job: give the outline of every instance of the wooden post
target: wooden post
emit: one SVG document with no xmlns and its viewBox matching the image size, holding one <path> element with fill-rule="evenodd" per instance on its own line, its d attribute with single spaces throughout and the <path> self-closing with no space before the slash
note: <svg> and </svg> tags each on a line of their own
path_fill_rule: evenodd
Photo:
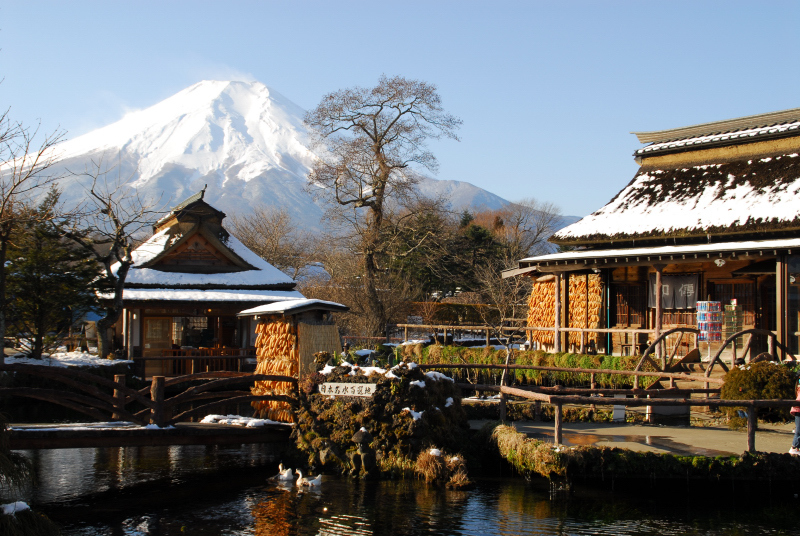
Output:
<svg viewBox="0 0 800 536">
<path fill-rule="evenodd" d="M 776 309 L 775 313 L 776 323 L 776 332 L 777 340 L 784 345 L 788 345 L 787 329 L 788 325 L 788 305 L 787 301 L 788 295 L 787 289 L 788 285 L 788 269 L 787 256 L 784 254 L 778 256 L 776 263 Z M 785 358 L 785 354 L 781 349 L 781 355 L 777 356 L 773 337 L 769 337 L 770 347 L 769 352 L 772 357 L 781 361 Z"/>
<path fill-rule="evenodd" d="M 164 420 L 164 414 L 163 407 L 165 376 L 155 376 L 152 378 L 151 391 L 151 399 L 155 405 L 151 410 L 150 423 L 163 428 Z"/>
<path fill-rule="evenodd" d="M 561 273 L 555 273 L 555 308 L 554 312 L 555 320 L 554 324 L 555 329 L 554 334 L 554 348 L 555 352 L 562 352 L 560 330 L 559 330 L 561 323 Z"/>
<path fill-rule="evenodd" d="M 777 339 L 773 336 L 768 336 L 768 352 L 774 361 L 775 360 L 779 358 L 776 354 L 776 348 L 775 339 Z"/>
<path fill-rule="evenodd" d="M 662 284 L 662 274 L 664 266 L 662 265 L 655 265 L 654 267 L 656 272 L 655 283 L 655 310 L 654 327 L 655 331 L 654 336 L 654 342 L 657 340 L 661 333 L 662 325 L 663 307 Z M 662 345 L 658 344 L 655 349 L 656 356 L 657 360 L 660 360 L 662 365 L 662 370 L 666 368 L 666 356 L 662 349 Z"/>
<path fill-rule="evenodd" d="M 554 443 L 557 445 L 561 445 L 563 441 L 562 418 L 562 403 L 558 401 L 555 405 L 554 426 L 555 426 L 554 433 Z"/>
<path fill-rule="evenodd" d="M 485 328 L 486 334 L 486 346 L 489 347 L 490 345 L 490 330 L 489 328 Z"/>
<path fill-rule="evenodd" d="M 114 405 L 115 409 L 122 411 L 125 406 L 125 399 L 126 397 L 123 391 L 114 388 L 113 396 L 114 400 Z M 114 375 L 114 382 L 124 387 L 126 378 L 125 375 Z M 120 413 L 114 412 L 112 415 L 112 420 L 119 420 L 122 418 Z"/>
<path fill-rule="evenodd" d="M 756 407 L 751 405 L 747 410 L 747 434 L 748 452 L 755 452 L 755 435 L 757 427 L 757 411 Z"/>
<path fill-rule="evenodd" d="M 565 271 L 562 277 L 563 287 L 563 296 L 561 304 L 561 318 L 560 327 L 570 327 L 569 317 L 570 303 L 569 283 L 570 279 L 570 273 Z M 572 352 L 570 341 L 570 332 L 562 332 L 562 351 L 568 352 Z"/>
<path fill-rule="evenodd" d="M 404 327 L 404 342 L 407 341 L 408 341 L 408 326 Z"/>
<path fill-rule="evenodd" d="M 499 409 L 499 418 L 501 422 L 505 422 L 506 418 L 506 396 L 505 392 L 500 394 Z"/>
<path fill-rule="evenodd" d="M 534 420 L 538 422 L 539 421 L 541 421 L 541 400 L 535 400 L 534 403 Z"/>
<path fill-rule="evenodd" d="M 581 354 L 585 354 L 586 352 L 585 342 L 586 336 L 586 332 L 581 330 L 580 335 L 580 348 L 579 353 Z"/>
<path fill-rule="evenodd" d="M 595 373 L 590 373 L 590 388 L 592 389 L 596 389 L 597 387 L 596 382 Z M 592 411 L 596 411 L 596 405 L 591 403 L 590 408 Z"/>
</svg>

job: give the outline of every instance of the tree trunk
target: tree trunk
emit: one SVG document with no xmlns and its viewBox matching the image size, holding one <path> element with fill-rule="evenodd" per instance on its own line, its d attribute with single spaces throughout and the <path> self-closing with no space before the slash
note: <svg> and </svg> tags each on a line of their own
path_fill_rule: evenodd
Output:
<svg viewBox="0 0 800 536">
<path fill-rule="evenodd" d="M 124 305 L 123 300 L 124 282 L 130 267 L 131 263 L 127 262 L 121 262 L 116 276 L 114 297 L 112 302 L 104 307 L 105 313 L 104 317 L 97 321 L 98 351 L 99 358 L 106 358 L 113 350 L 113 346 L 110 337 L 110 331 L 122 314 Z"/>
<path fill-rule="evenodd" d="M 5 350 L 6 318 L 6 271 L 5 269 L 8 245 L 8 236 L 9 232 L 4 225 L 3 233 L 0 237 L 0 345 L 0 364 L 4 364 Z"/>
</svg>

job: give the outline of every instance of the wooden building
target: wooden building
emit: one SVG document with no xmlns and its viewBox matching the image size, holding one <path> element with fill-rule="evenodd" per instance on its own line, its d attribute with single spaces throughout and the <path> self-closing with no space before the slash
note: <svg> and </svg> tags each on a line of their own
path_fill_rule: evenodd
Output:
<svg viewBox="0 0 800 536">
<path fill-rule="evenodd" d="M 115 344 L 130 358 L 144 365 L 144 375 L 162 374 L 168 375 L 241 366 L 243 357 L 254 355 L 255 323 L 250 317 L 236 317 L 240 311 L 260 305 L 304 297 L 295 289 L 296 281 L 259 257 L 226 231 L 221 223 L 226 215 L 205 202 L 203 191 L 182 202 L 155 224 L 153 236 L 133 251 L 133 263 L 126 278 L 123 296 L 125 311 L 116 326 Z"/>
<path fill-rule="evenodd" d="M 342 347 L 338 330 L 333 321 L 331 313 L 348 311 L 348 307 L 338 303 L 314 299 L 298 299 L 272 303 L 239 312 L 239 318 L 251 318 L 257 322 L 255 347 L 258 362 L 256 372 L 260 374 L 289 376 L 299 378 L 316 372 L 314 354 L 318 352 L 341 353 Z M 256 412 L 260 417 L 282 422 L 294 422 L 294 413 L 287 402 L 273 401 L 253 402 Z M 250 390 L 257 395 L 288 395 L 294 386 L 286 382 L 260 381 Z"/>
<path fill-rule="evenodd" d="M 604 207 L 555 233 L 550 242 L 569 247 L 569 251 L 521 259 L 517 269 L 506 271 L 505 276 L 527 275 L 536 279 L 530 305 L 529 326 L 545 328 L 583 328 L 604 330 L 583 335 L 583 345 L 610 354 L 637 354 L 659 334 L 675 326 L 697 326 L 697 301 L 712 300 L 731 306 L 725 329 L 759 328 L 771 331 L 792 355 L 798 352 L 798 317 L 800 313 L 800 157 L 800 109 L 789 110 L 662 131 L 635 133 L 640 142 L 649 144 L 633 153 L 640 168 L 631 181 Z M 545 347 L 565 349 L 579 343 L 580 332 L 532 331 L 531 340 Z"/>
</svg>

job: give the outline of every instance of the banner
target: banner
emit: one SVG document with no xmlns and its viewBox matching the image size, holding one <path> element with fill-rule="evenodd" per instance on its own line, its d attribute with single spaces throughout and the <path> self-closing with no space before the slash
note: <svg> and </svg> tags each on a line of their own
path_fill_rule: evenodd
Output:
<svg viewBox="0 0 800 536">
<path fill-rule="evenodd" d="M 695 308 L 697 299 L 699 279 L 697 274 L 691 275 L 662 275 L 662 309 L 682 309 Z M 648 307 L 653 308 L 655 307 L 656 274 L 650 274 L 648 289 Z"/>
</svg>

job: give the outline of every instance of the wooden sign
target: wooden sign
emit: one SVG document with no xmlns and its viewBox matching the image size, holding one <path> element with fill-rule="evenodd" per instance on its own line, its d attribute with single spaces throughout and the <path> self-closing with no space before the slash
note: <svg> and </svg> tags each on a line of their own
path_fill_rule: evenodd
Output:
<svg viewBox="0 0 800 536">
<path fill-rule="evenodd" d="M 319 393 L 324 395 L 341 396 L 352 396 L 369 397 L 373 396 L 377 385 L 373 383 L 324 383 L 319 385 Z"/>
</svg>

